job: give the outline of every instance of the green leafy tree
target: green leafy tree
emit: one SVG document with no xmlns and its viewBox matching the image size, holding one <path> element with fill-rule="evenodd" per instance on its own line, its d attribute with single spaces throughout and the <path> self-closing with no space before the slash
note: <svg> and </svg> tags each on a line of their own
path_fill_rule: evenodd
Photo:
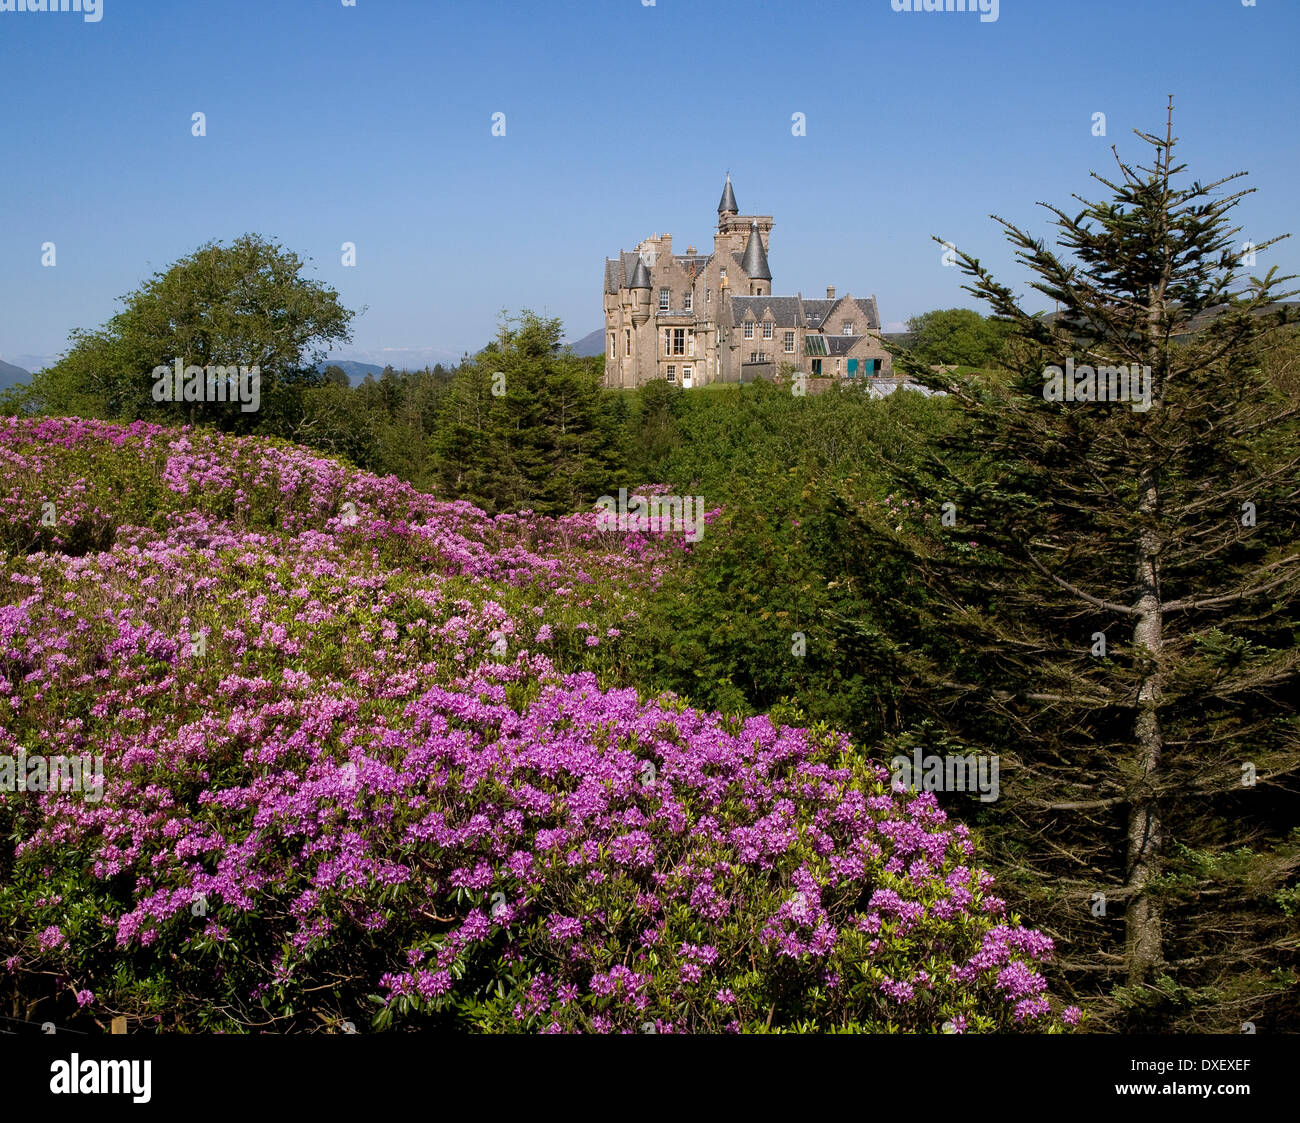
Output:
<svg viewBox="0 0 1300 1123">
<path fill-rule="evenodd" d="M 33 377 L 32 402 L 42 412 L 107 418 L 210 423 L 226 429 L 287 433 L 300 415 L 302 390 L 321 381 L 314 366 L 335 343 L 348 340 L 352 314 L 340 304 L 336 291 L 302 276 L 303 262 L 296 254 L 250 233 L 224 245 L 212 241 L 150 278 L 139 289 L 123 298 L 124 308 L 98 330 L 76 329 L 60 362 Z M 171 365 L 179 358 L 184 366 L 257 366 L 260 378 L 259 410 L 242 411 L 237 403 L 156 401 L 154 368 Z"/>
<path fill-rule="evenodd" d="M 969 309 L 955 308 L 928 312 L 907 321 L 908 330 L 913 336 L 911 351 L 916 360 L 927 365 L 952 365 L 983 368 L 995 365 L 1001 357 L 1008 332 L 1006 324 Z"/>
</svg>

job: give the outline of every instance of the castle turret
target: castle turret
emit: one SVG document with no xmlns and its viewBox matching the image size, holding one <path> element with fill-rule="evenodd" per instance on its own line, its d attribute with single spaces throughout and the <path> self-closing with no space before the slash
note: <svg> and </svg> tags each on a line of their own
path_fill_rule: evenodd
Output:
<svg viewBox="0 0 1300 1123">
<path fill-rule="evenodd" d="M 720 216 L 728 214 L 733 215 L 738 214 L 738 207 L 728 172 L 723 192 L 718 207 L 718 212 Z"/>
<path fill-rule="evenodd" d="M 751 295 L 763 295 L 763 285 L 754 282 L 767 281 L 770 285 L 771 275 L 758 224 L 755 220 L 751 224 L 749 238 L 742 259 L 742 266 L 751 281 Z"/>
<path fill-rule="evenodd" d="M 638 326 L 646 322 L 650 313 L 651 281 L 650 274 L 643 259 L 638 255 L 629 286 L 634 324 Z"/>
</svg>

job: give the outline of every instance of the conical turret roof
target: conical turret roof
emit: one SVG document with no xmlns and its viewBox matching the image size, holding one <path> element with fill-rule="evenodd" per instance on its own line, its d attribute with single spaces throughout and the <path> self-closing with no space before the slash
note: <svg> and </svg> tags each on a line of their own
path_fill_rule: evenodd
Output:
<svg viewBox="0 0 1300 1123">
<path fill-rule="evenodd" d="M 738 213 L 738 207 L 732 186 L 729 174 L 728 173 L 723 193 L 718 206 L 718 213 Z"/>
<path fill-rule="evenodd" d="M 763 245 L 757 222 L 751 222 L 750 236 L 742 258 L 742 267 L 751 279 L 771 280 L 771 275 L 766 254 Z"/>
<path fill-rule="evenodd" d="M 652 288 L 650 275 L 643 258 L 638 255 L 635 267 L 634 267 L 630 284 L 630 289 L 648 289 Z"/>
</svg>

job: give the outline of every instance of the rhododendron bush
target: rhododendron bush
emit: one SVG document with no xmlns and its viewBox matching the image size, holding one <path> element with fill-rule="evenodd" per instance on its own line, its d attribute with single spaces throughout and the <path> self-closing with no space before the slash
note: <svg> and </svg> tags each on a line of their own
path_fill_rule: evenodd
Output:
<svg viewBox="0 0 1300 1123">
<path fill-rule="evenodd" d="M 1052 942 L 1006 913 L 964 827 L 949 825 L 934 796 L 890 791 L 887 770 L 831 730 L 697 712 L 671 696 L 644 698 L 625 680 L 619 647 L 660 576 L 687 546 L 680 535 L 609 534 L 588 514 L 559 519 L 485 515 L 272 441 L 62 419 L 0 426 L 0 538 L 8 555 L 0 616 L 0 753 L 103 754 L 103 797 L 80 791 L 0 791 L 0 999 L 17 1010 L 68 1022 L 126 1014 L 133 1028 L 240 1031 L 435 1027 L 493 1031 L 1059 1030 L 1079 1017 L 1050 1003 L 1039 968 Z"/>
</svg>

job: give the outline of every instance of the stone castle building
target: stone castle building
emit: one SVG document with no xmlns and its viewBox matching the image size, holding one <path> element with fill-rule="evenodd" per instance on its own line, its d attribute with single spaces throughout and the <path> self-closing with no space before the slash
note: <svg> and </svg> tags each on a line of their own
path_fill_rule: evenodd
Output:
<svg viewBox="0 0 1300 1123">
<path fill-rule="evenodd" d="M 772 379 L 792 367 L 814 379 L 834 380 L 890 376 L 891 358 L 883 346 L 876 298 L 837 297 L 834 287 L 827 287 L 825 299 L 773 295 L 770 256 L 771 215 L 740 215 L 729 175 L 718 208 L 718 223 L 712 252 L 702 254 L 689 245 L 684 254 L 673 253 L 672 234 L 656 234 L 605 263 L 604 297 L 606 342 L 605 385 L 610 388 L 634 387 L 657 378 L 686 387 L 718 382 L 746 382 L 758 377 Z"/>
</svg>

